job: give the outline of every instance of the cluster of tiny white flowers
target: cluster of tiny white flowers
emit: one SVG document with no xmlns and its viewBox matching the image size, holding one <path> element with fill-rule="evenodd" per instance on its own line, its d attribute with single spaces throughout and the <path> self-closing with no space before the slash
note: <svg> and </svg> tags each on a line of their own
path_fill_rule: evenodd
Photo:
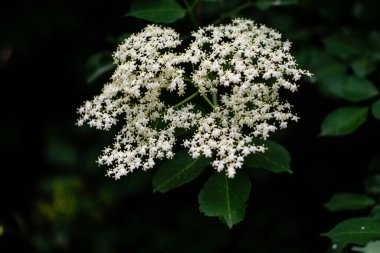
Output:
<svg viewBox="0 0 380 253">
<path fill-rule="evenodd" d="M 283 88 L 293 92 L 297 90 L 295 82 L 303 75 L 311 75 L 306 71 L 298 69 L 294 59 L 289 53 L 290 43 L 281 41 L 281 34 L 264 26 L 257 26 L 252 20 L 236 19 L 232 24 L 202 28 L 192 34 L 194 39 L 184 53 L 174 51 L 181 43 L 178 33 L 171 29 L 152 25 L 126 39 L 114 54 L 114 58 L 117 68 L 112 77 L 111 82 L 105 85 L 101 94 L 78 109 L 80 116 L 77 125 L 83 125 L 85 121 L 93 128 L 108 130 L 117 123 L 117 118 L 122 115 L 124 119 L 123 125 L 112 146 L 105 149 L 98 162 L 109 166 L 108 175 L 118 178 L 140 168 L 144 170 L 152 168 L 155 164 L 155 159 L 173 158 L 173 149 L 176 142 L 175 130 L 179 128 L 188 129 L 196 129 L 194 135 L 183 143 L 193 158 L 202 156 L 215 158 L 211 165 L 219 171 L 225 171 L 229 177 L 234 177 L 237 169 L 241 168 L 247 155 L 257 152 L 265 152 L 265 147 L 254 144 L 254 139 L 266 139 L 275 129 L 287 127 L 287 121 L 299 119 L 291 111 L 291 104 L 280 99 L 279 90 Z M 214 96 L 212 110 L 203 114 L 195 110 L 193 105 L 187 101 L 174 105 L 162 100 L 168 93 L 175 93 L 179 98 L 195 87 L 198 93 L 211 103 L 207 97 Z M 159 121 L 165 126 L 157 127 Z M 192 68 L 192 73 L 186 73 Z"/>
<path fill-rule="evenodd" d="M 212 164 L 218 171 L 226 170 L 229 177 L 234 177 L 236 170 L 242 167 L 245 156 L 257 152 L 266 152 L 264 147 L 255 145 L 252 141 L 253 137 L 265 139 L 278 128 L 286 128 L 288 119 L 296 122 L 298 118 L 291 113 L 291 105 L 285 101 L 280 100 L 279 91 L 281 87 L 293 92 L 297 90 L 297 85 L 293 82 L 299 80 L 302 75 L 311 75 L 306 71 L 298 69 L 295 60 L 289 53 L 290 43 L 281 41 L 281 34 L 264 26 L 258 26 L 251 20 L 236 19 L 230 25 L 218 26 L 209 26 L 193 33 L 194 40 L 189 47 L 184 57 L 196 67 L 192 75 L 192 82 L 196 84 L 202 94 L 220 93 L 220 104 L 208 115 L 203 119 L 192 140 L 187 140 L 185 144 L 194 158 L 200 155 L 211 156 L 212 152 L 216 154 L 216 158 Z M 245 135 L 243 129 L 250 129 Z"/>
</svg>

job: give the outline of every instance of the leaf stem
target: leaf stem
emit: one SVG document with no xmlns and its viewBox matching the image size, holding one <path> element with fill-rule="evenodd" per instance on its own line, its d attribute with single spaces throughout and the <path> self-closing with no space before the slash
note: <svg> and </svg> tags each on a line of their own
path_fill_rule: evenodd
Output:
<svg viewBox="0 0 380 253">
<path fill-rule="evenodd" d="M 206 95 L 202 94 L 201 95 L 210 106 L 211 106 L 214 110 L 215 106 L 212 102 L 213 101 L 210 101 Z"/>
<path fill-rule="evenodd" d="M 195 16 L 193 10 L 195 6 L 198 2 L 197 0 L 195 1 L 194 1 L 193 5 L 189 5 L 191 4 L 187 1 L 189 0 L 184 0 L 185 5 L 187 9 L 186 10 L 189 15 L 192 22 L 195 27 L 198 27 L 199 26 L 199 22 L 197 21 Z"/>
<path fill-rule="evenodd" d="M 218 106 L 218 101 L 217 90 L 216 90 L 212 92 L 212 99 L 214 106 Z"/>
<path fill-rule="evenodd" d="M 173 106 L 172 108 L 175 109 L 179 107 L 188 102 L 194 98 L 199 94 L 199 91 L 197 91 L 185 99 Z"/>
<path fill-rule="evenodd" d="M 199 90 L 197 91 L 201 96 L 201 98 L 202 96 L 204 100 L 214 109 L 216 105 L 204 94 L 200 93 Z M 192 81 L 192 80 L 186 77 L 184 77 L 184 80 L 190 82 L 197 90 L 198 88 Z"/>
</svg>

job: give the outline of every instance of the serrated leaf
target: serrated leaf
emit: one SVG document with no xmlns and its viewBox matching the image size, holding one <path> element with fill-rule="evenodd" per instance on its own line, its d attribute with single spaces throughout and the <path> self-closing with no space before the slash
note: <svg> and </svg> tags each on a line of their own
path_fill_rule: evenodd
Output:
<svg viewBox="0 0 380 253">
<path fill-rule="evenodd" d="M 328 51 L 333 54 L 343 59 L 347 59 L 353 56 L 358 55 L 361 53 L 361 48 L 362 48 L 359 42 L 352 36 L 351 36 L 344 34 L 334 34 L 324 39 L 323 41 L 327 50 Z"/>
<path fill-rule="evenodd" d="M 364 185 L 366 192 L 374 194 L 379 194 L 380 192 L 380 174 L 378 175 L 370 176 L 365 180 Z"/>
<path fill-rule="evenodd" d="M 330 238 L 334 241 L 342 243 L 351 243 L 355 244 L 364 245 L 373 240 L 380 239 L 380 223 L 372 218 L 364 217 L 356 218 L 346 220 L 336 225 L 333 229 L 326 233 L 322 234 L 322 235 Z"/>
<path fill-rule="evenodd" d="M 373 199 L 366 195 L 353 193 L 339 193 L 341 194 L 336 194 L 324 205 L 326 209 L 327 209 L 332 212 L 343 211 L 355 211 L 364 209 L 374 205 L 376 203 Z"/>
<path fill-rule="evenodd" d="M 353 132 L 357 129 L 366 121 L 368 112 L 368 107 L 344 107 L 333 111 L 329 113 L 323 121 L 321 127 L 321 136 L 341 136 L 349 134 Z"/>
<path fill-rule="evenodd" d="M 246 205 L 251 189 L 251 183 L 249 177 L 242 171 L 238 171 L 234 178 L 229 178 L 223 173 L 216 172 L 207 180 L 199 194 L 198 199 L 200 211 L 207 216 L 218 217 L 227 224 L 229 228 L 243 220 L 245 213 Z"/>
<path fill-rule="evenodd" d="M 101 52 L 93 55 L 87 60 L 86 67 L 86 81 L 87 83 L 91 83 L 95 81 L 105 73 L 111 70 L 116 66 L 113 65 L 113 61 L 111 52 Z"/>
<path fill-rule="evenodd" d="M 357 102 L 372 98 L 373 97 L 379 94 L 379 93 L 375 85 L 371 82 L 364 78 L 357 76 L 348 76 L 346 81 L 343 85 L 342 90 L 342 94 L 337 94 L 349 101 L 353 102 Z"/>
<path fill-rule="evenodd" d="M 145 1 L 134 1 L 131 6 L 130 11 L 125 16 L 130 16 L 146 20 L 157 23 L 170 23 L 174 22 L 179 19 L 184 17 L 186 12 L 175 0 L 149 0 Z"/>
<path fill-rule="evenodd" d="M 180 151 L 174 156 L 172 160 L 169 160 L 162 164 L 162 166 L 158 169 L 154 175 L 152 184 L 154 192 L 161 192 L 163 193 L 192 181 L 199 176 L 206 166 L 210 164 L 210 160 L 202 156 L 194 160 L 187 152 Z"/>
<path fill-rule="evenodd" d="M 377 101 L 373 103 L 371 108 L 372 114 L 376 119 L 380 120 L 380 100 L 377 100 Z"/>
<path fill-rule="evenodd" d="M 369 74 L 374 71 L 376 67 L 375 60 L 366 54 L 355 59 L 351 62 L 351 66 L 355 74 L 361 77 L 363 77 Z"/>
<path fill-rule="evenodd" d="M 291 172 L 290 165 L 291 158 L 288 152 L 284 147 L 277 143 L 272 141 L 265 141 L 259 144 L 263 145 L 268 149 L 263 153 L 257 152 L 257 153 L 250 155 L 245 159 L 245 163 L 247 167 L 259 168 L 269 170 L 275 173 L 286 172 Z"/>
</svg>

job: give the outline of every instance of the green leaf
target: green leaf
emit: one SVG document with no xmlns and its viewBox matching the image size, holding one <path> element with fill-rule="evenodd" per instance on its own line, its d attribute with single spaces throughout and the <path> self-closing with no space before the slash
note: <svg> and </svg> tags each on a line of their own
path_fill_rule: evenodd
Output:
<svg viewBox="0 0 380 253">
<path fill-rule="evenodd" d="M 287 150 L 282 146 L 275 142 L 271 141 L 265 141 L 258 144 L 263 144 L 267 149 L 264 154 L 259 152 L 250 155 L 246 158 L 245 163 L 247 167 L 264 169 L 269 170 L 275 173 L 286 172 L 290 172 L 291 174 L 290 163 L 291 159 L 289 154 Z"/>
<path fill-rule="evenodd" d="M 105 73 L 111 70 L 116 66 L 113 65 L 113 61 L 111 52 L 101 52 L 93 55 L 87 60 L 85 68 L 86 75 L 86 79 L 87 83 L 91 83 L 95 81 Z"/>
<path fill-rule="evenodd" d="M 379 93 L 375 85 L 366 79 L 358 76 L 350 76 L 348 77 L 347 78 L 346 83 L 344 83 L 342 88 L 342 92 L 340 96 L 345 99 L 352 102 L 357 102 L 365 100 L 373 97 L 379 94 Z"/>
<path fill-rule="evenodd" d="M 172 23 L 179 19 L 184 17 L 186 12 L 175 0 L 149 0 L 145 1 L 134 1 L 131 6 L 130 11 L 125 16 L 130 16 L 146 20 L 157 23 Z"/>
<path fill-rule="evenodd" d="M 266 10 L 272 6 L 282 6 L 289 5 L 298 4 L 298 0 L 257 0 L 256 2 L 256 6 L 261 10 Z"/>
<path fill-rule="evenodd" d="M 380 222 L 380 205 L 376 205 L 371 211 L 370 216 L 371 214 L 371 217 L 379 222 Z"/>
<path fill-rule="evenodd" d="M 200 210 L 203 213 L 207 216 L 218 217 L 227 224 L 229 228 L 243 220 L 245 214 L 246 204 L 251 188 L 251 183 L 249 177 L 242 171 L 238 171 L 234 178 L 229 178 L 223 173 L 215 172 L 208 180 L 203 187 L 199 194 L 198 199 Z"/>
<path fill-rule="evenodd" d="M 0 225 L 0 239 L 1 237 L 4 233 L 4 229 L 3 225 Z"/>
<path fill-rule="evenodd" d="M 364 185 L 366 192 L 373 194 L 379 194 L 380 192 L 380 174 L 372 176 L 371 176 L 366 179 L 364 183 Z"/>
<path fill-rule="evenodd" d="M 330 80 L 321 79 L 320 86 L 321 90 L 327 94 L 353 102 L 358 102 L 369 99 L 379 94 L 378 90 L 373 83 L 362 77 L 350 75 L 343 73 L 338 72 L 333 75 L 327 76 Z"/>
<path fill-rule="evenodd" d="M 369 74 L 375 70 L 376 68 L 375 60 L 374 59 L 367 55 L 362 55 L 351 62 L 351 66 L 355 74 L 361 77 L 363 77 Z"/>
<path fill-rule="evenodd" d="M 324 39 L 324 43 L 326 48 L 330 53 L 334 54 L 343 59 L 347 59 L 353 56 L 358 55 L 361 53 L 361 49 L 362 47 L 358 41 L 352 36 L 351 36 L 344 34 L 334 34 Z"/>
<path fill-rule="evenodd" d="M 206 158 L 202 156 L 197 159 L 193 159 L 189 154 L 183 151 L 179 151 L 171 160 L 166 161 L 156 172 L 153 178 L 153 188 L 154 192 L 161 192 L 163 193 L 178 187 L 187 183 L 199 176 L 206 166 L 210 164 L 210 159 L 206 159 Z"/>
<path fill-rule="evenodd" d="M 378 100 L 372 104 L 371 110 L 373 115 L 376 119 L 380 120 L 380 99 Z"/>
<path fill-rule="evenodd" d="M 376 202 L 371 198 L 366 195 L 353 193 L 339 193 L 341 194 L 336 194 L 324 205 L 326 209 L 327 209 L 332 212 L 343 211 L 355 211 L 364 209 L 374 205 Z"/>
<path fill-rule="evenodd" d="M 351 243 L 355 244 L 364 245 L 370 241 L 375 240 L 380 238 L 380 223 L 372 218 L 364 217 L 359 218 L 355 218 L 346 220 L 336 225 L 333 229 L 326 233 L 321 234 L 330 238 L 334 241 L 342 243 Z"/>
<path fill-rule="evenodd" d="M 368 253 L 379 253 L 380 251 L 380 241 L 373 241 L 375 242 L 370 242 L 364 247 L 353 247 L 352 250 L 357 252 Z"/>
<path fill-rule="evenodd" d="M 340 136 L 347 135 L 353 132 L 357 129 L 366 121 L 368 112 L 368 107 L 344 107 L 333 111 L 333 112 L 329 113 L 323 121 L 321 127 L 321 136 Z"/>
</svg>

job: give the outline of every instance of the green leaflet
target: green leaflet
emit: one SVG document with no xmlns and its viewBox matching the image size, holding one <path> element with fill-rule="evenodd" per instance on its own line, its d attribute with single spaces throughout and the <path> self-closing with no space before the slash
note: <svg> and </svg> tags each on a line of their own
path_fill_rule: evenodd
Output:
<svg viewBox="0 0 380 253">
<path fill-rule="evenodd" d="M 333 111 L 326 116 L 322 123 L 321 128 L 321 136 L 340 136 L 349 134 L 353 132 L 358 128 L 366 121 L 368 112 L 368 107 L 344 107 Z"/>
<path fill-rule="evenodd" d="M 371 108 L 372 114 L 376 119 L 380 120 L 380 100 L 377 100 L 377 101 L 373 103 Z"/>
<path fill-rule="evenodd" d="M 206 159 L 204 156 L 194 159 L 187 153 L 182 150 L 175 155 L 173 159 L 165 162 L 156 172 L 153 178 L 153 188 L 154 192 L 161 192 L 163 193 L 187 183 L 190 182 L 201 174 L 206 166 L 210 164 L 210 159 Z"/>
<path fill-rule="evenodd" d="M 375 242 L 370 242 L 364 247 L 353 247 L 352 250 L 356 252 L 369 253 L 379 253 L 380 249 L 380 241 L 373 241 Z"/>
<path fill-rule="evenodd" d="M 352 193 L 339 193 L 341 194 L 336 194 L 324 205 L 326 209 L 327 209 L 332 212 L 343 211 L 352 211 L 361 210 L 369 207 L 374 205 L 375 201 L 371 198 L 366 195 L 362 194 Z"/>
<path fill-rule="evenodd" d="M 359 218 L 355 218 L 346 220 L 336 225 L 333 229 L 326 233 L 321 234 L 330 238 L 334 241 L 341 243 L 351 243 L 355 244 L 364 245 L 373 240 L 380 239 L 380 223 L 372 218 L 361 217 Z"/>
<path fill-rule="evenodd" d="M 275 142 L 271 141 L 264 141 L 258 144 L 263 144 L 267 149 L 264 154 L 259 152 L 249 155 L 245 160 L 245 164 L 247 167 L 264 169 L 269 170 L 275 173 L 286 172 L 291 172 L 290 165 L 291 158 L 288 151 L 282 146 Z"/>
<path fill-rule="evenodd" d="M 371 215 L 371 217 L 379 222 L 380 222 L 380 205 L 378 205 L 374 207 L 373 208 L 371 211 L 370 217 Z"/>
<path fill-rule="evenodd" d="M 105 73 L 115 68 L 114 64 L 113 66 L 113 61 L 111 52 L 101 52 L 95 54 L 90 57 L 86 63 L 86 82 L 88 83 L 92 83 L 95 81 Z"/>
<path fill-rule="evenodd" d="M 346 81 L 342 82 L 341 94 L 336 94 L 336 95 L 345 99 L 352 102 L 358 102 L 369 99 L 379 94 L 378 90 L 377 89 L 373 83 L 364 78 L 357 76 L 349 76 L 344 80 Z"/>
<path fill-rule="evenodd" d="M 376 64 L 375 59 L 374 59 L 368 55 L 363 55 L 355 59 L 351 62 L 351 67 L 357 76 L 363 77 L 374 71 L 376 68 Z"/>
<path fill-rule="evenodd" d="M 347 34 L 334 34 L 322 40 L 324 43 L 326 48 L 330 53 L 334 54 L 343 59 L 347 59 L 353 56 L 361 54 L 362 46 L 358 40 L 353 36 L 351 36 Z"/>
<path fill-rule="evenodd" d="M 249 177 L 242 171 L 238 171 L 234 178 L 229 178 L 223 173 L 216 172 L 207 180 L 199 194 L 198 199 L 200 211 L 207 216 L 217 217 L 227 224 L 229 228 L 243 220 L 245 213 L 246 205 L 251 189 L 251 183 Z"/>
<path fill-rule="evenodd" d="M 289 5 L 298 4 L 298 0 L 282 0 L 278 1 L 274 0 L 256 0 L 256 5 L 259 9 L 264 10 L 266 10 L 272 6 L 280 6 Z"/>
<path fill-rule="evenodd" d="M 174 22 L 179 19 L 184 17 L 186 12 L 175 0 L 155 0 L 139 1 L 135 0 L 131 6 L 130 11 L 125 16 L 130 16 L 146 20 L 157 23 L 170 23 Z"/>
</svg>

